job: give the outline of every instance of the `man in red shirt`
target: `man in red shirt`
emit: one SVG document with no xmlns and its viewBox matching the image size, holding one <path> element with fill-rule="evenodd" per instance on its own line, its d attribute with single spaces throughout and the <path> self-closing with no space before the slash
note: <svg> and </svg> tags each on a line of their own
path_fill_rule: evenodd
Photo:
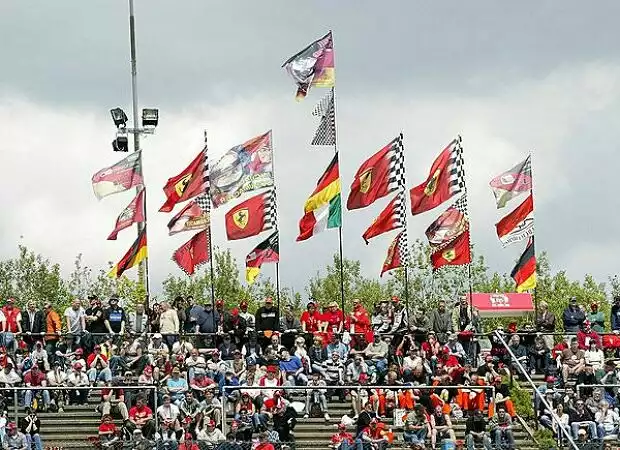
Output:
<svg viewBox="0 0 620 450">
<path fill-rule="evenodd" d="M 87 365 L 88 369 L 87 374 L 92 387 L 97 381 L 105 383 L 110 381 L 112 377 L 112 374 L 108 364 L 108 359 L 106 355 L 102 354 L 101 347 L 98 343 L 94 348 L 94 352 L 87 357 Z"/>
<path fill-rule="evenodd" d="M 153 411 L 146 405 L 146 399 L 143 395 L 139 395 L 136 400 L 136 404 L 129 411 L 129 421 L 136 429 L 140 429 L 142 431 L 142 435 L 147 439 L 151 439 L 154 433 Z"/>
<path fill-rule="evenodd" d="M 103 416 L 101 420 L 101 424 L 99 425 L 98 434 L 101 443 L 108 445 L 117 440 L 118 429 L 114 423 L 112 416 L 108 414 Z"/>
<path fill-rule="evenodd" d="M 260 432 L 258 438 L 259 438 L 259 442 L 254 449 L 255 450 L 275 450 L 275 449 L 272 443 L 268 442 L 268 437 L 266 432 Z"/>
<path fill-rule="evenodd" d="M 371 343 L 373 337 L 370 318 L 360 299 L 353 299 L 353 310 L 350 314 L 349 318 L 350 326 L 350 333 L 354 336 L 356 334 L 365 335 L 366 341 Z"/>
<path fill-rule="evenodd" d="M 25 397 L 25 407 L 32 407 L 32 399 L 36 392 L 40 391 L 42 393 L 43 401 L 43 411 L 46 411 L 50 403 L 50 395 L 48 389 L 41 389 L 47 386 L 46 375 L 39 370 L 38 366 L 33 365 L 32 369 L 27 372 L 24 377 L 24 383 L 26 387 L 30 387 L 35 389 L 26 390 Z"/>
<path fill-rule="evenodd" d="M 4 344 L 7 348 L 12 349 L 14 341 L 14 334 L 17 333 L 22 334 L 22 325 L 21 327 L 22 318 L 20 309 L 14 305 L 14 298 L 8 298 L 5 305 L 1 310 L 5 320 L 2 323 L 2 331 L 4 334 L 5 343 Z"/>
<path fill-rule="evenodd" d="M 346 425 L 341 423 L 338 426 L 338 433 L 334 434 L 331 439 L 332 448 L 335 450 L 347 450 L 353 446 L 354 439 L 352 435 L 346 431 Z"/>
<path fill-rule="evenodd" d="M 324 332 L 329 333 L 336 333 L 340 334 L 343 330 L 343 312 L 340 310 L 337 302 L 333 301 L 328 306 L 325 311 L 323 315 L 323 322 Z"/>
<path fill-rule="evenodd" d="M 315 301 L 309 301 L 306 306 L 307 310 L 302 313 L 300 320 L 302 326 L 302 330 L 306 333 L 315 333 L 319 331 L 319 327 L 321 322 L 321 314 L 317 311 Z"/>
</svg>

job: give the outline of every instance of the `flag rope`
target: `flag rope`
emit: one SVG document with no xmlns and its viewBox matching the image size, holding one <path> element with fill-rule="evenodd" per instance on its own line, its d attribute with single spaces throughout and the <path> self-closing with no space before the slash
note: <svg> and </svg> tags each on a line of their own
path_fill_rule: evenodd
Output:
<svg viewBox="0 0 620 450">
<path fill-rule="evenodd" d="M 211 301 L 212 309 L 215 310 L 215 297 L 214 274 L 213 257 L 212 232 L 211 230 L 212 222 L 210 214 L 209 213 L 207 232 L 208 242 L 208 246 L 210 269 L 210 285 Z M 204 148 L 205 158 L 207 157 L 206 154 L 208 147 L 208 137 L 207 130 L 204 130 Z M 209 182 L 206 194 L 209 206 L 211 202 L 211 198 L 210 181 Z"/>
</svg>

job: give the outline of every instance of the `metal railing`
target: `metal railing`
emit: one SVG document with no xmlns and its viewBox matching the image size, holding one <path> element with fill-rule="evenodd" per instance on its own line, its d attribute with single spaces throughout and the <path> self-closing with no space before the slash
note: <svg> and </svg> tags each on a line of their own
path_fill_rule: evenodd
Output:
<svg viewBox="0 0 620 450">
<path fill-rule="evenodd" d="M 507 344 L 501 334 L 496 331 L 495 335 L 509 353 L 512 359 L 512 363 L 517 365 L 517 366 L 532 388 L 535 396 L 537 396 L 551 414 L 553 421 L 557 423 L 558 429 L 567 439 L 573 449 L 578 450 L 578 448 L 572 437 L 570 432 L 563 427 L 559 418 L 552 407 L 538 390 L 531 378 L 527 370 L 523 366 L 519 360 Z"/>
<path fill-rule="evenodd" d="M 278 391 L 294 391 L 335 390 L 370 390 L 374 389 L 391 390 L 422 390 L 445 389 L 466 389 L 491 391 L 491 402 L 493 402 L 495 397 L 495 386 L 490 385 L 477 386 L 479 385 L 417 385 L 413 386 L 401 385 L 355 385 L 321 386 L 293 386 L 286 385 L 282 386 L 275 386 L 271 387 L 263 386 L 222 386 L 221 410 L 222 418 L 222 432 L 226 435 L 226 407 L 227 405 L 226 392 L 253 390 Z"/>
</svg>

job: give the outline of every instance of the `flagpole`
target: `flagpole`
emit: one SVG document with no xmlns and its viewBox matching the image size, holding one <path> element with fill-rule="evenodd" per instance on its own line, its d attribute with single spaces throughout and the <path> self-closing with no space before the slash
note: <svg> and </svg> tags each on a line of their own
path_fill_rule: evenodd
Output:
<svg viewBox="0 0 620 450">
<path fill-rule="evenodd" d="M 135 29 L 134 0 L 129 0 L 129 17 L 130 49 L 131 79 L 133 126 L 134 152 L 140 151 L 140 130 L 138 126 L 138 102 L 136 48 Z M 148 257 L 139 263 L 138 273 L 139 282 L 145 286 L 146 292 L 146 307 L 148 307 L 150 291 L 149 287 L 148 264 L 149 259 Z M 136 224 L 138 237 L 144 228 L 146 232 L 147 218 L 146 197 L 145 195 L 144 222 Z M 142 158 L 140 154 L 139 165 L 142 170 L 143 184 L 144 182 L 144 172 L 142 164 Z M 139 186 L 135 191 L 139 193 Z M 148 236 L 147 238 L 147 247 L 148 245 Z"/>
<path fill-rule="evenodd" d="M 275 262 L 275 273 L 276 287 L 276 291 L 277 319 L 277 323 L 279 323 L 280 317 L 280 283 L 279 266 L 279 262 Z"/>
<path fill-rule="evenodd" d="M 340 286 L 341 306 L 343 317 L 345 317 L 345 301 L 344 278 L 343 248 L 342 227 L 342 204 L 341 207 L 341 215 L 340 226 L 338 227 L 339 247 L 340 281 Z M 332 95 L 334 106 L 334 150 L 338 158 L 338 164 L 339 162 L 339 154 L 337 144 L 337 135 L 336 112 L 336 105 L 335 86 L 330 89 L 332 89 Z M 342 195 L 342 192 L 339 194 Z"/>
<path fill-rule="evenodd" d="M 469 208 L 468 191 L 466 181 L 466 175 L 463 167 L 463 180 L 465 181 L 464 192 L 468 223 L 469 223 L 469 229 L 468 227 L 469 235 L 470 257 L 470 261 L 467 265 L 467 275 L 468 279 L 469 291 L 470 296 L 469 301 L 470 317 L 474 318 L 473 317 L 473 287 L 471 265 L 472 267 L 471 252 L 471 223 L 469 219 Z M 463 152 L 463 149 L 461 145 L 462 138 L 459 134 L 456 141 L 461 148 L 461 152 Z M 461 155 L 463 162 L 465 158 Z"/>
<path fill-rule="evenodd" d="M 214 274 L 214 270 L 213 261 L 214 257 L 213 252 L 212 238 L 211 225 L 211 215 L 209 214 L 207 231 L 208 239 L 208 246 L 210 269 L 210 282 L 211 304 L 214 311 L 215 309 L 215 297 Z M 207 149 L 208 139 L 207 130 L 204 130 L 204 148 Z M 207 191 L 208 202 L 211 202 L 210 185 Z"/>
<path fill-rule="evenodd" d="M 532 207 L 532 211 L 534 211 L 534 189 L 533 176 L 532 151 L 529 155 L 530 159 L 530 169 L 531 187 Z M 535 322 L 538 312 L 537 282 L 534 288 L 534 320 Z M 532 240 L 534 247 L 534 257 L 536 262 L 536 257 L 535 250 L 536 252 L 535 239 L 535 229 L 534 227 L 532 236 Z"/>
</svg>

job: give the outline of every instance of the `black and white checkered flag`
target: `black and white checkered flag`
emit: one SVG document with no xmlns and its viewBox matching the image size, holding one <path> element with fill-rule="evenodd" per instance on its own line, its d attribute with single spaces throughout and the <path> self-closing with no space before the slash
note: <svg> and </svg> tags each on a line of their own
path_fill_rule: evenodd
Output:
<svg viewBox="0 0 620 450">
<path fill-rule="evenodd" d="M 276 231 L 278 230 L 277 219 L 277 211 L 276 194 L 275 189 L 271 189 L 266 193 L 265 208 L 265 224 L 263 230 L 275 229 Z"/>
<path fill-rule="evenodd" d="M 402 133 L 392 142 L 392 149 L 390 157 L 389 186 L 389 191 L 391 192 L 398 189 L 404 189 L 405 185 L 405 174 L 404 155 L 403 136 Z"/>
<path fill-rule="evenodd" d="M 310 145 L 319 146 L 327 146 L 336 145 L 335 114 L 333 90 L 330 90 L 326 95 L 315 107 L 312 114 L 321 118 Z"/>
<path fill-rule="evenodd" d="M 452 196 L 465 190 L 465 178 L 463 154 L 463 149 L 461 145 L 461 137 L 459 136 L 455 141 L 451 153 L 448 169 L 450 173 L 450 179 L 449 188 Z"/>
<path fill-rule="evenodd" d="M 400 233 L 400 237 L 397 244 L 398 249 L 402 266 L 404 267 L 410 265 L 410 257 L 409 253 L 407 233 L 406 228 Z"/>
<path fill-rule="evenodd" d="M 209 196 L 210 189 L 209 166 L 207 152 L 207 147 L 206 144 L 203 151 L 204 157 L 204 170 L 203 175 L 205 192 L 202 193 L 196 197 L 195 201 L 196 203 L 204 213 L 209 214 L 211 209 L 210 194 Z"/>
</svg>

